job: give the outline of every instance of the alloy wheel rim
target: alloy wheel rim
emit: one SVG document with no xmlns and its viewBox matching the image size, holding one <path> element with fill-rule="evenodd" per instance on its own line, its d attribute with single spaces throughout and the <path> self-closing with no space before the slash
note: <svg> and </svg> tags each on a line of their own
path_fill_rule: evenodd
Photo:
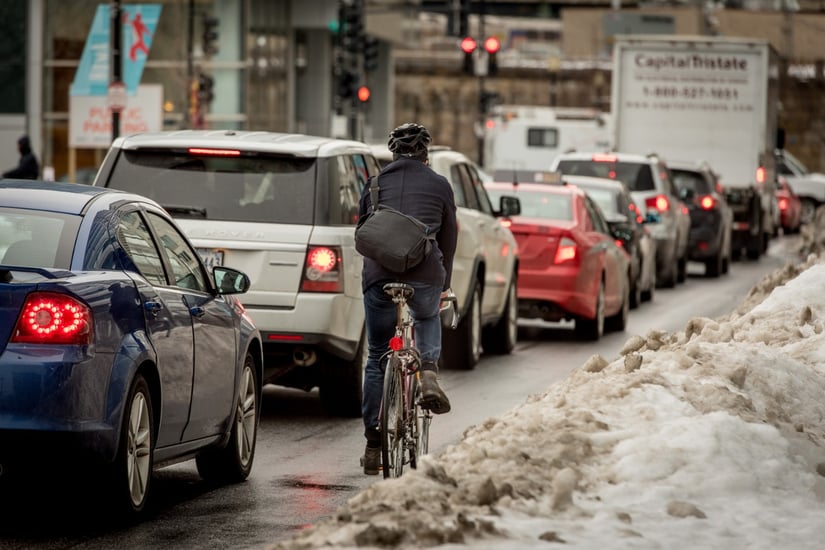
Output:
<svg viewBox="0 0 825 550">
<path fill-rule="evenodd" d="M 242 383 L 242 396 L 238 403 L 238 407 L 236 417 L 236 425 L 237 448 L 239 455 L 239 460 L 244 467 L 248 466 L 251 459 L 255 441 L 256 433 L 256 406 L 257 397 L 254 385 L 254 377 L 250 367 L 246 367 L 244 371 Z"/>
<path fill-rule="evenodd" d="M 127 478 L 132 505 L 138 506 L 144 501 L 150 473 L 151 449 L 151 430 L 148 405 L 144 394 L 139 392 L 133 398 L 129 416 L 127 444 Z"/>
</svg>

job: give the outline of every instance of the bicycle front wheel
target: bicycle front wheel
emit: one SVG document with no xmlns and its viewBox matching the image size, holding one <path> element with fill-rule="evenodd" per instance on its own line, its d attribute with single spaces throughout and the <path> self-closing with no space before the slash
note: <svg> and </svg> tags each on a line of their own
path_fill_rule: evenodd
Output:
<svg viewBox="0 0 825 550">
<path fill-rule="evenodd" d="M 432 417 L 432 413 L 428 410 L 421 407 L 422 393 L 419 377 L 416 375 L 413 380 L 413 409 L 412 414 L 413 422 L 412 426 L 414 447 L 410 449 L 410 460 L 412 468 L 417 468 L 420 457 L 428 453 L 429 431 L 430 424 Z"/>
<path fill-rule="evenodd" d="M 404 422 L 404 404 L 402 380 L 400 370 L 399 360 L 393 353 L 385 370 L 380 423 L 382 450 L 383 472 L 385 478 L 400 477 L 403 471 L 405 427 Z"/>
</svg>

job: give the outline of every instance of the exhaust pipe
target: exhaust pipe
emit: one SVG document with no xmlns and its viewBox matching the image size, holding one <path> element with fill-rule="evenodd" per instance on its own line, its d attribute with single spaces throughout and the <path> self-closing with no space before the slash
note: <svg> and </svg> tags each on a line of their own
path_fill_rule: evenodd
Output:
<svg viewBox="0 0 825 550">
<path fill-rule="evenodd" d="M 293 361 L 295 365 L 301 367 L 310 366 L 314 364 L 317 360 L 317 356 L 315 352 L 311 350 L 307 350 L 299 348 L 294 351 L 293 356 Z"/>
</svg>

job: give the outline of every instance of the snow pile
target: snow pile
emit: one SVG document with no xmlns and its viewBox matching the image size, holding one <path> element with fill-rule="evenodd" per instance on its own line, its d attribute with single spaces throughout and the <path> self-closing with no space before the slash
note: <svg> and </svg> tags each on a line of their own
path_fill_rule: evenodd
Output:
<svg viewBox="0 0 825 550">
<path fill-rule="evenodd" d="M 820 549 L 825 539 L 825 431 L 825 265 L 813 254 L 804 263 L 777 271 L 757 286 L 742 306 L 723 319 L 694 318 L 678 333 L 653 332 L 629 338 L 614 361 L 595 355 L 566 379 L 505 414 L 468 429 L 462 441 L 436 456 L 425 457 L 422 466 L 399 479 L 379 481 L 349 501 L 335 516 L 272 548 L 283 550 L 326 547 L 450 548 L 465 545 L 475 548 L 534 548 L 557 542 L 565 548 L 691 548 Z"/>
</svg>

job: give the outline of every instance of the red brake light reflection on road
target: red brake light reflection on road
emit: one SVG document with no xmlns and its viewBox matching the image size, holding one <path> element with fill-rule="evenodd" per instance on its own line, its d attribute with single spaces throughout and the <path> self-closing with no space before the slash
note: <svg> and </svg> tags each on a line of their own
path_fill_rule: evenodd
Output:
<svg viewBox="0 0 825 550">
<path fill-rule="evenodd" d="M 188 151 L 189 153 L 194 155 L 215 156 L 240 156 L 240 151 L 238 150 L 211 149 L 205 148 L 189 148 Z"/>
<path fill-rule="evenodd" d="M 91 343 L 91 330 L 92 326 L 91 311 L 86 305 L 71 297 L 53 293 L 33 293 L 27 298 L 11 338 L 9 342 L 23 343 L 85 345 Z"/>
</svg>

